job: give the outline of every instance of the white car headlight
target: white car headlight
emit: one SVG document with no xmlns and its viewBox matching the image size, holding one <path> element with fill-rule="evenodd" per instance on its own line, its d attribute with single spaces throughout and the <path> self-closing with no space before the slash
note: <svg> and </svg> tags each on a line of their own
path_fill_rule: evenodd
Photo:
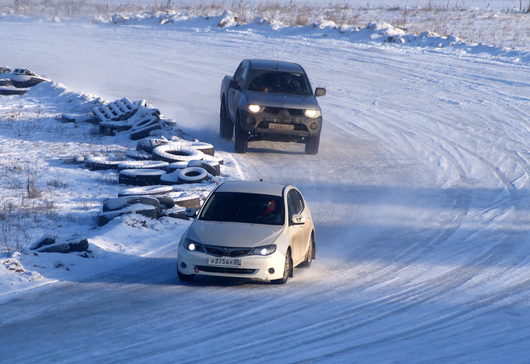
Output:
<svg viewBox="0 0 530 364">
<path fill-rule="evenodd" d="M 308 109 L 304 110 L 304 115 L 307 117 L 312 118 L 316 118 L 320 116 L 320 114 L 321 114 L 319 109 Z"/>
<path fill-rule="evenodd" d="M 202 251 L 201 244 L 193 240 L 189 239 L 185 239 L 184 243 L 183 244 L 184 248 L 190 251 Z"/>
<path fill-rule="evenodd" d="M 271 244 L 273 245 L 262 246 L 254 248 L 251 252 L 251 255 L 258 255 L 265 256 L 273 254 L 276 250 L 276 246 L 275 244 Z"/>
<path fill-rule="evenodd" d="M 248 104 L 248 110 L 252 113 L 257 113 L 261 111 L 261 106 L 259 105 L 254 104 L 250 104 L 249 106 Z"/>
</svg>

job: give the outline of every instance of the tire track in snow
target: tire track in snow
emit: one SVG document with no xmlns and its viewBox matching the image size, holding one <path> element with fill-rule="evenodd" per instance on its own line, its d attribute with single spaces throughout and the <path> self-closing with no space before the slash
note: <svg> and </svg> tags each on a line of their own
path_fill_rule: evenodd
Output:
<svg viewBox="0 0 530 364">
<path fill-rule="evenodd" d="M 346 311 L 335 312 L 332 319 L 292 330 L 281 335 L 235 347 L 216 353 L 218 359 L 220 355 L 229 355 L 250 347 L 256 356 L 246 357 L 247 361 L 270 362 L 286 356 L 282 355 L 296 348 L 310 348 L 318 352 L 324 351 L 329 343 L 323 342 L 328 339 L 335 339 L 339 337 L 347 338 L 345 334 L 412 309 L 418 305 L 427 303 L 467 282 L 475 276 L 477 270 L 470 267 L 459 267 L 453 270 L 449 271 L 439 278 L 438 286 L 433 282 L 425 282 L 420 285 L 403 290 L 391 296 L 378 299 Z M 462 317 L 485 308 L 488 313 L 490 307 L 499 302 L 506 299 L 516 288 L 527 288 L 528 280 L 499 292 L 493 296 L 487 295 L 471 305 L 457 309 L 447 309 L 449 312 L 427 324 L 420 325 L 413 329 L 406 328 L 403 332 L 388 334 L 384 333 L 382 338 L 355 345 L 322 357 L 311 357 L 311 361 L 326 359 L 360 347 L 365 347 L 399 339 L 405 340 L 427 333 L 436 331 L 460 324 Z M 488 251 L 476 260 L 474 265 L 489 264 L 495 261 L 495 256 Z M 291 343 L 275 349 L 273 353 L 269 353 L 267 348 L 279 341 Z M 355 321 L 348 319 L 370 315 L 370 311 L 377 312 L 368 319 Z M 393 304 L 403 304 L 397 309 L 385 310 L 386 306 Z M 197 362 L 208 361 L 208 356 L 197 358 L 189 362 Z M 323 335 L 313 334 L 311 338 L 307 338 L 306 332 L 319 333 L 325 331 Z M 339 326 L 338 330 L 329 330 L 335 326 Z M 263 351 L 258 351 L 258 347 L 263 347 Z M 327 330 L 319 331 L 320 327 Z M 344 324 L 354 321 L 354 324 Z M 253 327 L 259 330 L 259 325 Z M 457 281 L 453 277 L 458 277 Z"/>
<path fill-rule="evenodd" d="M 447 232 L 440 237 L 441 240 L 433 239 L 430 241 L 434 244 L 441 241 L 442 242 L 448 239 L 452 234 L 454 232 L 459 228 L 459 224 L 451 231 Z M 445 149 L 444 153 L 446 157 L 449 156 L 455 163 L 456 159 L 453 156 L 453 154 L 443 147 L 441 143 L 437 145 Z M 400 269 L 391 269 L 387 275 L 388 277 L 392 273 L 399 272 Z M 414 143 L 418 143 L 418 136 L 414 134 L 414 142 L 409 144 L 414 146 Z M 469 263 L 474 264 L 478 264 L 482 262 L 478 259 L 475 261 Z M 376 280 L 382 280 L 385 276 L 381 276 L 376 278 Z M 432 142 L 432 139 L 424 143 L 424 147 L 430 142 Z M 463 179 L 464 175 L 461 168 L 461 179 Z M 403 264 L 402 268 L 409 266 L 409 264 Z M 409 263 L 413 263 L 415 260 L 413 257 Z M 465 283 L 469 279 L 465 279 L 461 284 Z M 448 291 L 454 288 L 456 288 L 449 286 Z M 402 134 L 404 130 L 402 128 L 399 133 Z M 451 274 L 455 274 L 459 272 L 451 272 Z M 468 200 L 467 204 L 469 204 L 469 198 L 465 198 Z M 407 252 L 404 252 L 404 255 L 407 255 Z M 418 292 L 416 293 L 420 294 L 423 292 Z M 458 158 L 463 160 L 463 157 Z M 435 283 L 434 281 L 430 283 Z M 447 144 L 450 145 L 451 143 Z M 472 277 L 473 275 L 469 276 Z M 463 206 L 458 206 L 461 207 Z M 422 254 L 417 254 L 420 255 Z"/>
<path fill-rule="evenodd" d="M 322 153 L 318 157 L 273 153 L 233 158 L 242 176 L 297 180 L 311 192 L 318 208 L 318 195 L 345 189 L 347 208 L 342 212 L 340 201 L 334 201 L 318 212 L 325 241 L 320 242 L 329 252 L 325 260 L 317 260 L 313 269 L 324 276 L 315 278 L 311 271 L 299 274 L 284 288 L 257 285 L 230 286 L 211 284 L 171 287 L 176 280 L 169 263 L 147 261 L 100 283 L 60 286 L 60 292 L 50 294 L 38 314 L 27 313 L 38 330 L 54 322 L 44 316 L 46 309 L 70 319 L 89 335 L 90 318 L 78 318 L 78 304 L 95 306 L 92 319 L 106 321 L 110 324 L 93 341 L 104 359 L 137 362 L 154 358 L 171 361 L 193 357 L 211 361 L 242 359 L 261 361 L 285 361 L 354 358 L 357 350 L 365 350 L 364 360 L 383 361 L 395 343 L 417 344 L 424 335 L 444 344 L 460 331 L 462 322 L 476 321 L 489 331 L 487 316 L 510 300 L 528 295 L 528 281 L 524 274 L 525 255 L 513 256 L 501 243 L 488 241 L 477 255 L 481 227 L 466 231 L 476 205 L 466 188 L 477 176 L 470 158 L 490 175 L 498 167 L 495 181 L 514 183 L 504 166 L 495 166 L 486 156 L 477 160 L 466 140 L 480 137 L 480 130 L 471 137 L 465 128 L 451 130 L 453 138 L 437 139 L 445 136 L 438 117 L 423 128 L 422 123 L 434 116 L 447 116 L 438 100 L 461 101 L 477 109 L 475 99 L 482 99 L 485 107 L 465 114 L 473 124 L 492 114 L 488 110 L 500 100 L 515 97 L 510 88 L 493 92 L 498 84 L 483 77 L 481 69 L 507 75 L 506 67 L 487 61 L 479 66 L 476 61 L 451 55 L 422 55 L 386 47 L 318 41 L 300 47 L 301 38 L 271 39 L 238 35 L 236 40 L 217 34 L 206 36 L 183 34 L 194 47 L 176 39 L 167 44 L 154 31 L 145 36 L 153 46 L 148 53 L 137 49 L 138 65 L 147 64 L 145 74 L 155 76 L 152 85 L 145 76 L 133 84 L 115 82 L 111 94 L 145 82 L 151 86 L 145 90 L 164 109 L 185 99 L 187 108 L 211 109 L 214 91 L 197 91 L 219 83 L 202 80 L 184 95 L 178 86 L 170 96 L 150 94 L 156 85 L 165 85 L 169 74 L 187 85 L 195 72 L 203 71 L 206 80 L 220 69 L 233 69 L 240 58 L 279 50 L 294 60 L 293 44 L 304 51 L 304 63 L 310 67 L 310 79 L 330 82 L 328 99 L 323 99 L 326 124 Z M 380 202 L 354 198 L 364 190 L 356 185 L 382 184 L 381 199 L 385 199 L 392 183 L 408 182 L 399 172 L 391 169 L 393 162 L 410 173 L 406 161 L 413 161 L 417 169 L 424 169 L 419 182 L 409 177 L 413 190 L 421 192 L 424 185 L 443 191 L 434 197 L 433 206 L 425 205 L 420 222 L 436 221 L 437 225 L 425 225 L 412 221 L 401 226 L 387 219 L 373 235 L 354 237 L 364 226 L 347 229 L 347 224 L 355 224 L 365 210 Z M 499 129 L 499 137 L 518 150 L 520 167 L 525 168 L 525 123 L 509 133 L 515 122 Z M 83 334 L 77 342 L 70 336 L 63 347 L 45 353 L 39 358 L 74 358 L 87 347 Z M 516 118 L 525 116 L 523 101 L 511 110 L 499 107 L 499 114 Z M 183 122 L 201 132 L 203 113 L 196 117 L 183 113 Z M 486 201 L 492 210 L 511 200 L 508 195 Z M 169 55 L 162 63 L 152 62 L 152 50 Z M 334 226 L 326 214 L 338 214 L 345 224 Z M 130 284 L 130 277 L 145 275 L 144 284 Z M 97 40 L 106 48 L 115 46 L 114 38 Z M 23 352 L 21 343 L 19 353 L 28 361 L 36 351 Z M 407 199 L 394 200 L 407 213 Z M 465 295 L 467 289 L 476 291 L 483 286 L 485 293 Z M 432 102 L 432 114 L 425 110 L 421 102 Z M 441 350 L 427 355 L 426 360 L 448 352 Z M 474 216 L 480 223 L 496 216 Z M 413 318 L 419 314 L 426 321 L 419 325 Z M 489 278 L 501 287 L 483 285 Z M 119 43 L 127 49 L 127 32 Z M 525 331 L 511 332 L 519 341 Z M 352 245 L 339 244 L 341 239 L 351 239 Z M 70 60 L 75 64 L 79 57 L 72 53 Z M 335 236 L 329 230 L 346 230 Z M 374 173 L 365 177 L 355 175 L 366 172 Z M 326 163 L 335 163 L 333 168 L 324 168 Z M 270 348 L 280 351 L 277 358 Z M 449 105 L 448 110 L 463 110 Z M 393 155 L 407 153 L 402 159 Z M 328 183 L 335 177 L 340 183 Z M 52 339 L 66 338 L 50 334 Z M 329 73 L 330 64 L 337 68 Z M 222 42 L 222 51 L 215 46 Z M 495 140 L 495 133 L 486 138 Z M 297 177 L 297 170 L 306 174 Z"/>
</svg>

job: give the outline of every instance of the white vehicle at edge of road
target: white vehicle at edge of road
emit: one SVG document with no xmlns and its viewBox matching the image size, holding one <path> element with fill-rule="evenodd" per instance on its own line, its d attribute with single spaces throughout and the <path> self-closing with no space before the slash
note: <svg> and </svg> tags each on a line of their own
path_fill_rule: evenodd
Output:
<svg viewBox="0 0 530 364">
<path fill-rule="evenodd" d="M 192 210 L 190 214 L 198 217 L 183 234 L 178 249 L 177 273 L 181 281 L 192 281 L 196 275 L 244 278 L 268 281 L 280 284 L 287 282 L 288 278 L 293 276 L 293 268 L 299 266 L 308 267 L 315 257 L 314 225 L 312 219 L 311 212 L 299 190 L 295 186 L 260 182 L 229 181 L 222 184 L 212 192 L 198 213 Z"/>
</svg>

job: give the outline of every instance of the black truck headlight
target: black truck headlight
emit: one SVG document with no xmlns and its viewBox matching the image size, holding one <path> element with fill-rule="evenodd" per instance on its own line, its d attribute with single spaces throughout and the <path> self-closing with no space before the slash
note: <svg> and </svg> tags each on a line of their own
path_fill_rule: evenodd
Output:
<svg viewBox="0 0 530 364">
<path fill-rule="evenodd" d="M 321 114 L 319 109 L 308 109 L 304 110 L 304 115 L 309 118 L 316 118 L 320 116 Z"/>
<path fill-rule="evenodd" d="M 249 112 L 254 113 L 259 113 L 262 109 L 260 105 L 255 104 L 251 104 L 247 106 L 249 107 L 248 108 Z"/>
</svg>

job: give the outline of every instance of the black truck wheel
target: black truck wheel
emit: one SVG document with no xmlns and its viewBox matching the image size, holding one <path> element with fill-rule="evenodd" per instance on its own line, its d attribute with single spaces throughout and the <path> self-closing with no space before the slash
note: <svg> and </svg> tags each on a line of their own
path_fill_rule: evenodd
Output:
<svg viewBox="0 0 530 364">
<path fill-rule="evenodd" d="M 239 124 L 239 119 L 235 126 L 235 143 L 234 145 L 236 154 L 237 153 L 246 153 L 246 152 L 248 148 L 248 132 L 247 132 L 241 128 Z"/>
<path fill-rule="evenodd" d="M 312 137 L 308 137 L 305 143 L 305 153 L 308 154 L 317 154 L 319 149 L 320 136 L 316 136 Z"/>
<path fill-rule="evenodd" d="M 233 124 L 229 119 L 226 112 L 226 108 L 223 101 L 222 103 L 221 101 L 220 114 L 220 135 L 222 138 L 230 140 L 232 138 L 234 129 L 234 125 Z"/>
</svg>

